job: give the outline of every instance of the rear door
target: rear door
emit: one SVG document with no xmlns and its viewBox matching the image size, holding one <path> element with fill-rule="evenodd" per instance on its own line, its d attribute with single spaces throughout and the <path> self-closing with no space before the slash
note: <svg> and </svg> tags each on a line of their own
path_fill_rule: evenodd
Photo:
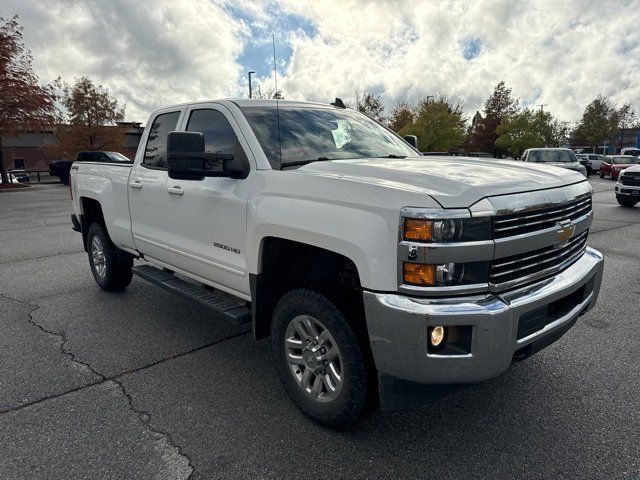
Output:
<svg viewBox="0 0 640 480">
<path fill-rule="evenodd" d="M 167 170 L 166 147 L 168 133 L 177 129 L 185 108 L 161 110 L 150 120 L 151 124 L 141 139 L 141 145 L 145 145 L 144 149 L 140 148 L 137 153 L 135 163 L 129 179 L 128 191 L 131 216 L 131 229 L 137 250 L 149 257 L 168 264 L 174 264 L 176 256 L 168 247 L 165 233 L 173 228 L 173 219 L 167 209 L 170 198 L 167 189 Z"/>
<path fill-rule="evenodd" d="M 176 255 L 176 267 L 199 277 L 207 283 L 240 296 L 249 297 L 249 282 L 246 260 L 246 233 L 247 203 L 255 169 L 255 163 L 247 144 L 237 123 L 227 108 L 218 103 L 191 105 L 186 111 L 181 130 L 201 132 L 204 136 L 206 152 L 232 154 L 238 158 L 242 156 L 251 168 L 248 178 L 206 177 L 201 180 L 179 180 L 169 178 L 167 182 L 167 201 L 164 212 L 171 220 L 171 229 L 166 232 L 166 243 Z"/>
</svg>

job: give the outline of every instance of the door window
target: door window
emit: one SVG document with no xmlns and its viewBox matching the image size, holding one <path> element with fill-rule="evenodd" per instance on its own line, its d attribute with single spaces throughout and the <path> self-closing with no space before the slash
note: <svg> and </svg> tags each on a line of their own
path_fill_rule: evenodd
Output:
<svg viewBox="0 0 640 480">
<path fill-rule="evenodd" d="M 142 164 L 148 168 L 163 169 L 167 169 L 166 148 L 168 133 L 175 130 L 181 112 L 171 112 L 158 115 L 154 120 L 150 129 L 145 150 L 144 158 Z"/>
<path fill-rule="evenodd" d="M 237 137 L 231 125 L 224 115 L 219 111 L 211 109 L 198 109 L 191 112 L 186 130 L 190 131 L 203 133 L 205 142 L 205 152 L 227 154 L 234 154 L 237 142 Z"/>
</svg>

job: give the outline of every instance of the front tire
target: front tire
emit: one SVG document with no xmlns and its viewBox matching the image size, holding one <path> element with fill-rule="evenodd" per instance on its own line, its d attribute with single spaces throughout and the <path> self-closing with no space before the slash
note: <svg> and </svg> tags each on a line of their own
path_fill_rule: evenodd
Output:
<svg viewBox="0 0 640 480">
<path fill-rule="evenodd" d="M 639 202 L 636 200 L 630 199 L 622 197 L 623 196 L 616 196 L 617 201 L 621 206 L 626 207 L 633 207 Z"/>
<path fill-rule="evenodd" d="M 101 225 L 97 223 L 93 223 L 89 228 L 87 235 L 87 248 L 89 260 L 94 278 L 97 284 L 103 289 L 107 291 L 120 291 L 125 289 L 130 283 L 132 279 L 132 273 L 133 259 L 128 255 L 123 252 L 119 251 L 111 241 L 107 233 Z"/>
<path fill-rule="evenodd" d="M 317 292 L 306 289 L 297 289 L 289 292 L 282 297 L 274 311 L 272 326 L 272 340 L 278 372 L 285 389 L 296 406 L 306 415 L 324 426 L 339 429 L 347 428 L 357 422 L 365 415 L 369 385 L 367 381 L 365 358 L 355 334 L 344 315 L 329 299 Z"/>
</svg>

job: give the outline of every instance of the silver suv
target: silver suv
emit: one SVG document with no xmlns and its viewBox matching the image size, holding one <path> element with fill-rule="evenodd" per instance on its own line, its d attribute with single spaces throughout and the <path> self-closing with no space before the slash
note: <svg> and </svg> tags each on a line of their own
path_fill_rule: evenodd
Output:
<svg viewBox="0 0 640 480">
<path fill-rule="evenodd" d="M 587 176 L 587 169 L 581 164 L 572 150 L 564 148 L 533 148 L 525 150 L 521 158 L 522 161 L 538 163 L 543 163 L 547 165 L 559 167 L 575 171 Z"/>
</svg>

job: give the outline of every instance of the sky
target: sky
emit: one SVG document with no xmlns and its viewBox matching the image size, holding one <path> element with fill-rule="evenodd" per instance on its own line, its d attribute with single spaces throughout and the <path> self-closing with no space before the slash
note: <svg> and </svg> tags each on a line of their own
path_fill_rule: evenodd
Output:
<svg viewBox="0 0 640 480">
<path fill-rule="evenodd" d="M 356 90 L 382 95 L 387 114 L 398 101 L 414 102 L 439 92 L 463 101 L 470 118 L 480 108 L 497 83 L 503 79 L 523 107 L 538 108 L 540 104 L 562 120 L 577 121 L 585 107 L 598 93 L 609 97 L 618 104 L 629 103 L 640 110 L 640 0 L 427 0 L 423 1 L 383 0 L 278 0 L 2 0 L 0 14 L 5 19 L 17 14 L 24 29 L 24 40 L 34 57 L 34 69 L 44 83 L 59 76 L 68 83 L 83 75 L 108 88 L 117 99 L 126 105 L 126 120 L 145 122 L 154 109 L 180 102 L 248 96 L 247 71 L 255 71 L 253 85 L 265 90 L 274 87 L 272 34 L 276 42 L 278 86 L 286 98 L 328 102 L 337 97 L 352 99 Z"/>
</svg>

